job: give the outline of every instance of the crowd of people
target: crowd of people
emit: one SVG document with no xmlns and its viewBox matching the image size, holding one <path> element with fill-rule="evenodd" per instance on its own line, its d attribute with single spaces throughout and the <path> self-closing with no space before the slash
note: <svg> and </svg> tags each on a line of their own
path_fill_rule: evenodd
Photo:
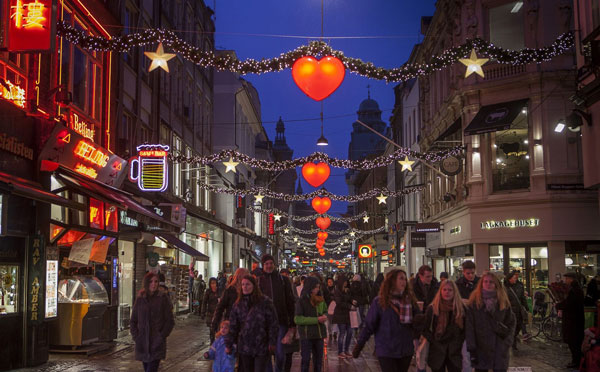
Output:
<svg viewBox="0 0 600 372">
<path fill-rule="evenodd" d="M 526 328 L 528 313 L 525 289 L 516 270 L 507 274 L 502 283 L 494 273 L 486 272 L 480 277 L 475 275 L 475 263 L 466 260 L 462 266 L 462 276 L 456 281 L 449 280 L 447 275 L 440 275 L 440 282 L 435 278 L 431 267 L 423 265 L 412 279 L 402 269 L 392 269 L 385 275 L 379 274 L 374 282 L 358 274 L 339 273 L 324 279 L 318 271 L 292 278 L 288 269 L 277 270 L 274 258 L 266 253 L 261 260 L 262 268 L 238 269 L 227 281 L 222 278 L 210 278 L 207 286 L 196 273 L 191 284 L 192 310 L 202 317 L 210 329 L 211 347 L 204 357 L 214 360 L 212 368 L 214 372 L 233 372 L 236 367 L 242 372 L 290 372 L 293 353 L 301 352 L 301 372 L 308 372 L 311 361 L 315 372 L 322 371 L 325 344 L 336 345 L 338 359 L 358 358 L 369 339 L 374 335 L 375 353 L 383 372 L 407 372 L 414 358 L 418 371 L 425 371 L 428 366 L 433 372 L 484 371 L 506 371 L 509 365 L 510 349 L 516 349 L 520 332 L 524 341 L 529 337 Z M 166 339 L 174 325 L 171 305 L 168 297 L 159 288 L 156 274 L 148 273 L 145 279 L 131 316 L 131 333 L 136 344 L 136 358 L 144 363 L 144 371 L 156 371 L 166 352 Z M 573 272 L 563 275 L 569 290 L 567 298 L 555 307 L 563 312 L 563 335 L 573 354 L 572 367 L 580 362 L 583 337 L 583 293 Z"/>
</svg>

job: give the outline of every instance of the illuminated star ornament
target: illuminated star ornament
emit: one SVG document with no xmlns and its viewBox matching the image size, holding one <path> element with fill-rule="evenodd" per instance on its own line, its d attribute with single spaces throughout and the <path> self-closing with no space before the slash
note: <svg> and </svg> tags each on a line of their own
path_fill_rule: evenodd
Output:
<svg viewBox="0 0 600 372">
<path fill-rule="evenodd" d="M 285 228 L 284 231 L 285 234 L 289 233 L 289 228 Z"/>
<path fill-rule="evenodd" d="M 352 237 L 353 237 L 357 234 L 353 231 L 352 231 L 348 234 Z"/>
<path fill-rule="evenodd" d="M 299 238 L 295 237 L 293 238 L 294 242 L 297 242 L 299 240 L 297 239 Z"/>
<path fill-rule="evenodd" d="M 376 199 L 380 202 L 377 204 L 386 204 L 386 199 L 389 198 L 381 193 L 380 196 L 376 197 Z"/>
<path fill-rule="evenodd" d="M 283 215 L 277 214 L 276 214 L 273 216 L 275 221 L 280 221 L 282 216 Z"/>
<path fill-rule="evenodd" d="M 156 52 L 144 52 L 145 55 L 152 60 L 151 64 L 149 68 L 148 73 L 159 67 L 168 73 L 169 71 L 168 65 L 167 61 L 168 61 L 176 56 L 176 54 L 170 53 L 164 53 L 164 51 L 162 43 L 159 43 L 158 47 Z"/>
<path fill-rule="evenodd" d="M 238 162 L 234 162 L 231 156 L 229 159 L 229 161 L 223 163 L 226 167 L 225 173 L 227 173 L 231 171 L 234 173 L 236 173 L 236 166 L 240 163 Z M 261 198 L 260 197 L 262 203 L 262 196 Z"/>
<path fill-rule="evenodd" d="M 259 193 L 254 196 L 256 204 L 257 203 L 262 203 L 264 197 L 265 196 Z"/>
<path fill-rule="evenodd" d="M 368 223 L 369 219 L 369 216 L 364 216 L 363 218 L 363 222 L 366 223 Z"/>
<path fill-rule="evenodd" d="M 405 156 L 404 160 L 398 161 L 402 166 L 402 167 L 401 171 L 408 170 L 412 172 L 412 165 L 416 162 L 414 161 L 409 160 L 407 156 Z"/>
<path fill-rule="evenodd" d="M 478 58 L 476 53 L 474 49 L 470 53 L 470 58 L 466 59 L 467 58 L 459 59 L 459 61 L 467 67 L 465 75 L 465 78 L 469 76 L 473 73 L 475 73 L 484 78 L 484 73 L 481 67 L 490 60 L 487 58 Z"/>
</svg>

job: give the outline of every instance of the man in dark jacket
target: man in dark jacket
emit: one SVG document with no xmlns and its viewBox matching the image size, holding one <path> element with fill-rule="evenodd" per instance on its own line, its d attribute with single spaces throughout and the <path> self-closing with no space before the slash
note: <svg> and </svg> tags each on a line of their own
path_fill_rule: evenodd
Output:
<svg viewBox="0 0 600 372">
<path fill-rule="evenodd" d="M 411 282 L 412 288 L 414 293 L 417 300 L 423 302 L 423 308 L 420 310 L 422 311 L 426 310 L 427 306 L 432 302 L 438 290 L 439 286 L 437 279 L 433 277 L 433 271 L 431 267 L 427 265 L 422 265 L 418 271 L 418 275 Z"/>
<path fill-rule="evenodd" d="M 556 309 L 562 310 L 562 327 L 563 341 L 567 343 L 572 355 L 572 361 L 566 368 L 578 368 L 582 357 L 581 348 L 584 336 L 584 295 L 577 279 L 577 274 L 570 272 L 563 275 L 566 284 L 570 287 L 566 299 L 556 305 Z"/>
<path fill-rule="evenodd" d="M 456 281 L 461 297 L 466 300 L 468 299 L 471 293 L 475 288 L 480 278 L 475 274 L 476 267 L 474 261 L 468 260 L 463 262 L 462 266 L 463 272 L 463 276 Z"/>
<path fill-rule="evenodd" d="M 295 328 L 294 318 L 295 308 L 295 301 L 291 286 L 289 281 L 285 280 L 275 268 L 275 264 L 273 256 L 266 254 L 261 257 L 263 273 L 257 280 L 260 288 L 263 294 L 272 299 L 276 310 L 279 324 L 279 328 L 276 353 L 275 356 L 276 361 L 275 372 L 283 372 L 285 364 L 285 352 L 284 347 L 281 341 L 286 335 L 289 328 Z M 271 371 L 272 367 L 267 369 Z"/>
</svg>

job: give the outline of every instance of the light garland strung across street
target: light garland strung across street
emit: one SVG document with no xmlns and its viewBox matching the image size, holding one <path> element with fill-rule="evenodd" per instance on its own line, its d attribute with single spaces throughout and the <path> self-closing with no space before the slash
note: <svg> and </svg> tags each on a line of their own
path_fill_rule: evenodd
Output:
<svg viewBox="0 0 600 372">
<path fill-rule="evenodd" d="M 270 214 L 278 214 L 285 218 L 290 219 L 294 221 L 305 222 L 313 221 L 318 217 L 329 217 L 332 222 L 336 222 L 345 223 L 357 221 L 361 219 L 368 214 L 364 211 L 358 215 L 351 217 L 337 217 L 326 214 L 321 215 L 319 214 L 315 214 L 307 216 L 297 216 L 291 215 L 291 217 L 288 213 L 275 209 L 262 209 L 256 208 L 252 206 L 248 206 L 247 209 L 253 212 L 267 215 Z M 376 216 L 376 214 L 371 214 L 371 216 Z M 381 216 L 385 216 L 385 214 L 381 214 Z"/>
<path fill-rule="evenodd" d="M 324 189 L 317 190 L 307 194 L 285 194 L 272 191 L 263 187 L 252 187 L 249 189 L 242 189 L 224 188 L 206 184 L 202 182 L 198 182 L 199 187 L 204 190 L 232 195 L 259 195 L 266 197 L 288 201 L 301 201 L 311 199 L 318 196 L 325 196 L 337 201 L 356 202 L 372 198 L 381 194 L 390 197 L 396 197 L 404 195 L 408 195 L 423 190 L 422 186 L 409 187 L 402 190 L 395 191 L 391 191 L 385 188 L 375 188 L 362 194 L 354 195 L 336 195 Z M 364 218 L 369 216 L 364 216 Z"/>
<path fill-rule="evenodd" d="M 113 38 L 109 40 L 101 37 L 87 35 L 84 30 L 79 30 L 67 23 L 59 22 L 57 28 L 57 36 L 66 38 L 70 42 L 88 50 L 126 52 L 133 48 L 161 42 L 184 58 L 202 67 L 214 67 L 219 70 L 226 70 L 242 74 L 275 72 L 290 68 L 297 59 L 307 56 L 333 56 L 340 59 L 344 65 L 350 72 L 373 79 L 395 82 L 407 81 L 418 76 L 423 76 L 447 67 L 466 57 L 474 48 L 481 55 L 502 64 L 521 65 L 547 61 L 570 50 L 574 45 L 574 34 L 569 32 L 562 34 L 549 46 L 538 49 L 525 48 L 517 51 L 507 50 L 495 46 L 489 42 L 480 38 L 470 39 L 463 44 L 446 50 L 440 54 L 432 56 L 426 64 L 413 63 L 390 69 L 381 68 L 357 58 L 346 57 L 341 51 L 335 50 L 323 41 L 314 41 L 273 58 L 257 60 L 251 59 L 240 61 L 229 55 L 216 56 L 212 51 L 204 51 L 180 39 L 174 31 L 162 29 L 148 29 L 142 32 Z"/>
<path fill-rule="evenodd" d="M 324 244 L 326 245 L 338 247 L 339 246 L 343 246 L 351 243 L 358 238 L 355 238 L 351 240 L 347 237 L 342 237 L 337 239 L 325 242 Z M 298 237 L 295 241 L 295 239 L 285 236 L 282 238 L 286 242 L 291 244 L 295 243 L 308 244 L 314 244 L 316 240 L 308 238 Z"/>
<path fill-rule="evenodd" d="M 351 236 L 352 232 L 358 235 L 366 235 L 379 233 L 385 231 L 385 225 L 378 228 L 371 230 L 359 230 L 355 229 L 339 230 L 327 230 L 328 234 L 333 235 L 345 235 L 347 234 Z M 315 229 L 307 230 L 301 229 L 291 226 L 282 226 L 275 229 L 277 231 L 282 231 L 285 229 L 289 229 L 289 230 L 298 234 L 315 234 L 321 231 L 320 229 Z"/>
<path fill-rule="evenodd" d="M 332 158 L 327 154 L 320 152 L 316 152 L 304 157 L 276 162 L 253 158 L 247 155 L 231 149 L 222 150 L 219 153 L 207 156 L 197 156 L 187 157 L 183 155 L 176 155 L 169 153 L 170 161 L 182 163 L 205 165 L 223 161 L 226 166 L 234 161 L 238 161 L 254 168 L 270 171 L 281 171 L 301 167 L 307 163 L 322 162 L 334 167 L 358 170 L 367 170 L 388 165 L 397 160 L 407 162 L 411 165 L 415 161 L 409 161 L 407 156 L 432 163 L 441 161 L 449 157 L 461 155 L 464 150 L 464 146 L 458 146 L 444 151 L 424 153 L 417 152 L 406 148 L 398 149 L 393 154 L 379 156 L 373 159 L 357 160 L 351 160 Z M 410 168 L 403 165 L 403 170 Z"/>
</svg>

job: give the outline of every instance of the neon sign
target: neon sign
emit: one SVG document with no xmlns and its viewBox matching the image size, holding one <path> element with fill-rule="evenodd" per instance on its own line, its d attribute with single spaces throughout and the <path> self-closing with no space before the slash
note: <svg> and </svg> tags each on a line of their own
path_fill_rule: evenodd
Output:
<svg viewBox="0 0 600 372">
<path fill-rule="evenodd" d="M 91 163 L 97 165 L 101 167 L 104 167 L 108 164 L 109 156 L 101 150 L 88 143 L 84 140 L 81 140 L 77 145 L 74 151 L 75 155 L 82 158 Z"/>
<path fill-rule="evenodd" d="M 15 105 L 22 108 L 25 108 L 26 97 L 26 90 L 18 86 L 7 80 L 5 80 L 7 86 L 1 86 L 0 92 L 0 96 L 5 99 L 12 102 Z"/>
<path fill-rule="evenodd" d="M 371 258 L 373 255 L 372 246 L 370 245 L 360 245 L 358 248 L 359 257 L 362 258 Z"/>
<path fill-rule="evenodd" d="M 52 0 L 10 0 L 10 18 L 8 35 L 9 43 L 9 51 L 20 51 L 49 50 L 51 47 L 52 23 L 53 13 Z"/>
<path fill-rule="evenodd" d="M 97 171 L 94 169 L 86 166 L 82 164 L 78 163 L 77 165 L 76 163 L 74 170 L 79 173 L 87 176 L 91 178 L 96 179 L 98 175 Z"/>
<path fill-rule="evenodd" d="M 158 145 L 143 145 L 137 146 L 138 156 L 134 157 L 130 161 L 130 171 L 129 178 L 131 182 L 137 182 L 139 189 L 143 191 L 156 191 L 161 192 L 166 190 L 168 186 L 168 171 L 167 156 L 170 146 L 157 144 Z"/>
<path fill-rule="evenodd" d="M 80 134 L 84 137 L 89 139 L 95 141 L 96 130 L 93 124 L 90 124 L 80 119 L 79 115 L 75 112 L 71 112 L 70 119 L 70 127 L 76 132 Z"/>
</svg>

